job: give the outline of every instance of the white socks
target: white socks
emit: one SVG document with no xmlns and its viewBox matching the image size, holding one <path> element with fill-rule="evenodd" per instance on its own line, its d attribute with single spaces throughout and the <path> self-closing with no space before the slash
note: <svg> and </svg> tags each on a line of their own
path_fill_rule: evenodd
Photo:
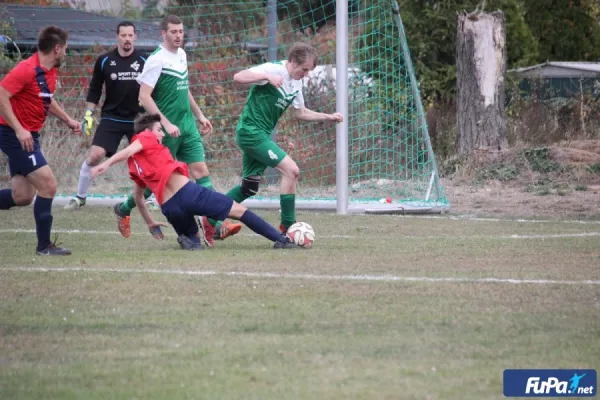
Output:
<svg viewBox="0 0 600 400">
<path fill-rule="evenodd" d="M 78 182 L 77 197 L 86 198 L 89 188 L 92 182 L 91 169 L 92 167 L 88 165 L 86 161 L 84 161 L 81 167 L 79 180 Z"/>
</svg>

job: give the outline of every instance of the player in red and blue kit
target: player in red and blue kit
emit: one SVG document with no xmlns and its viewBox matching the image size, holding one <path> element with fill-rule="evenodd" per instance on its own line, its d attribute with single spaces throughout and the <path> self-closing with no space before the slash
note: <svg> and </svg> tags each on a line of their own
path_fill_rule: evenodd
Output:
<svg viewBox="0 0 600 400">
<path fill-rule="evenodd" d="M 253 231 L 274 242 L 274 249 L 299 248 L 284 235 L 256 214 L 224 195 L 201 186 L 189 179 L 188 167 L 184 162 L 175 161 L 168 148 L 161 143 L 164 136 L 161 126 L 161 117 L 157 114 L 150 114 L 139 117 L 134 124 L 134 131 L 138 133 L 133 137 L 130 145 L 96 167 L 92 168 L 92 177 L 103 173 L 112 165 L 127 159 L 131 178 L 136 184 L 134 191 L 134 200 L 151 233 L 155 238 L 162 239 L 163 237 L 160 227 L 166 225 L 154 221 L 148 210 L 144 197 L 145 188 L 150 189 L 155 195 L 163 213 L 178 235 L 178 242 L 181 248 L 187 250 L 199 250 L 203 248 L 199 236 L 199 229 L 194 217 L 196 215 L 206 216 L 222 222 L 228 217 L 241 221 Z"/>
<path fill-rule="evenodd" d="M 0 210 L 6 210 L 16 206 L 27 206 L 35 200 L 33 208 L 38 242 L 36 252 L 40 255 L 71 255 L 70 250 L 58 247 L 50 239 L 53 218 L 51 212 L 52 204 L 56 191 L 56 179 L 41 150 L 39 140 L 39 132 L 42 128 L 48 113 L 55 115 L 69 126 L 75 134 L 81 132 L 81 124 L 70 117 L 53 98 L 57 77 L 57 71 L 66 54 L 68 34 L 65 30 L 55 26 L 50 26 L 43 29 L 38 38 L 38 51 L 29 58 L 21 62 L 0 81 L 0 149 L 7 155 L 11 179 L 11 189 L 0 189 Z"/>
</svg>

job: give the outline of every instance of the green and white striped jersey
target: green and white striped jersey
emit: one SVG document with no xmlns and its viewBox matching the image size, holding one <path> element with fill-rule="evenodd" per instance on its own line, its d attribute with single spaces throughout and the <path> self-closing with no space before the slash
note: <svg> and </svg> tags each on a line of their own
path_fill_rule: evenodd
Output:
<svg viewBox="0 0 600 400">
<path fill-rule="evenodd" d="M 184 118 L 193 118 L 188 96 L 188 70 L 187 57 L 185 51 L 179 47 L 176 53 L 171 52 L 160 45 L 147 59 L 142 72 L 137 78 L 138 83 L 147 85 L 153 87 L 152 97 L 161 112 L 170 122 L 176 125 Z"/>
<path fill-rule="evenodd" d="M 274 129 L 279 119 L 286 109 L 291 105 L 296 109 L 304 108 L 304 100 L 302 92 L 302 81 L 293 79 L 289 74 L 286 67 L 288 61 L 277 61 L 279 62 L 267 63 L 253 67 L 248 70 L 263 73 L 280 76 L 284 78 L 281 88 L 276 88 L 265 80 L 253 85 L 249 94 L 237 128 L 245 128 L 249 130 L 256 129 L 269 133 Z"/>
</svg>

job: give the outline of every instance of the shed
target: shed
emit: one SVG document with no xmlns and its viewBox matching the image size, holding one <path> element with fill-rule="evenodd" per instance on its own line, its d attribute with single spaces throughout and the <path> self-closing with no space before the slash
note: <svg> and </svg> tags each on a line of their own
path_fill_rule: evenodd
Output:
<svg viewBox="0 0 600 400">
<path fill-rule="evenodd" d="M 528 78 L 534 77 L 549 78 L 573 78 L 596 77 L 600 77 L 600 62 L 546 62 L 541 64 L 520 68 L 509 70 L 508 73 L 513 73 L 521 77 Z"/>
<path fill-rule="evenodd" d="M 124 18 L 83 11 L 67 7 L 50 7 L 15 5 L 10 4 L 1 6 L 6 9 L 8 18 L 12 19 L 13 24 L 17 36 L 11 38 L 21 51 L 30 51 L 36 47 L 38 33 L 45 25 L 57 25 L 69 31 L 69 48 L 75 50 L 87 49 L 97 44 L 105 47 L 109 47 L 115 44 L 116 27 Z M 140 51 L 153 51 L 161 41 L 159 22 L 132 20 L 136 28 L 138 38 L 135 45 Z M 239 45 L 253 53 L 267 50 L 267 45 L 254 42 L 244 42 Z M 196 38 L 194 34 L 190 34 L 192 40 L 186 40 L 185 48 L 195 47 L 195 41 L 209 38 Z"/>
<path fill-rule="evenodd" d="M 509 70 L 508 73 L 520 79 L 519 84 L 519 88 L 526 94 L 530 94 L 535 91 L 539 93 L 543 99 L 548 99 L 560 97 L 565 98 L 570 98 L 576 96 L 580 96 L 582 92 L 588 92 L 597 95 L 600 91 L 600 62 L 546 62 L 541 64 Z"/>
</svg>

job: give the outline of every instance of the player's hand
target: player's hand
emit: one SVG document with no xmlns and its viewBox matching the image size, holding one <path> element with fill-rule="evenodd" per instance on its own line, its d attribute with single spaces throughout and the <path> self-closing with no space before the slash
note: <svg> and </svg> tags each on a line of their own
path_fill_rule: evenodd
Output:
<svg viewBox="0 0 600 400">
<path fill-rule="evenodd" d="M 147 225 L 151 234 L 154 238 L 158 240 L 162 240 L 164 239 L 164 235 L 161 229 L 161 227 L 167 227 L 168 225 L 164 223 L 158 222 L 151 222 L 153 223 Z"/>
<path fill-rule="evenodd" d="M 101 164 L 91 169 L 91 173 L 92 177 L 96 177 L 96 176 L 104 174 L 107 171 L 108 167 L 109 166 L 104 163 L 101 163 Z"/>
<path fill-rule="evenodd" d="M 277 88 L 281 87 L 283 83 L 284 80 L 283 77 L 275 75 L 269 75 L 268 78 L 269 83 Z"/>
<path fill-rule="evenodd" d="M 34 148 L 34 144 L 32 134 L 27 130 L 23 129 L 16 131 L 16 135 L 24 151 L 29 152 L 33 152 Z"/>
<path fill-rule="evenodd" d="M 177 126 L 170 123 L 166 123 L 168 124 L 163 124 L 163 126 L 169 136 L 176 138 L 180 136 L 180 134 L 181 134 L 179 129 Z"/>
<path fill-rule="evenodd" d="M 210 121 L 205 117 L 202 118 L 198 120 L 202 126 L 202 130 L 201 131 L 202 133 L 207 134 L 211 133 L 213 129 L 213 127 Z"/>
<path fill-rule="evenodd" d="M 71 119 L 67 122 L 67 126 L 71 129 L 74 134 L 81 134 L 82 132 L 82 126 L 78 121 Z"/>
<path fill-rule="evenodd" d="M 329 114 L 329 120 L 334 121 L 340 123 L 338 122 L 343 122 L 343 116 L 339 113 L 335 113 L 333 114 Z"/>
<path fill-rule="evenodd" d="M 87 110 L 84 116 L 84 120 L 81 124 L 81 131 L 85 133 L 88 136 L 90 136 L 95 122 L 92 116 L 92 112 L 91 110 Z"/>
</svg>

